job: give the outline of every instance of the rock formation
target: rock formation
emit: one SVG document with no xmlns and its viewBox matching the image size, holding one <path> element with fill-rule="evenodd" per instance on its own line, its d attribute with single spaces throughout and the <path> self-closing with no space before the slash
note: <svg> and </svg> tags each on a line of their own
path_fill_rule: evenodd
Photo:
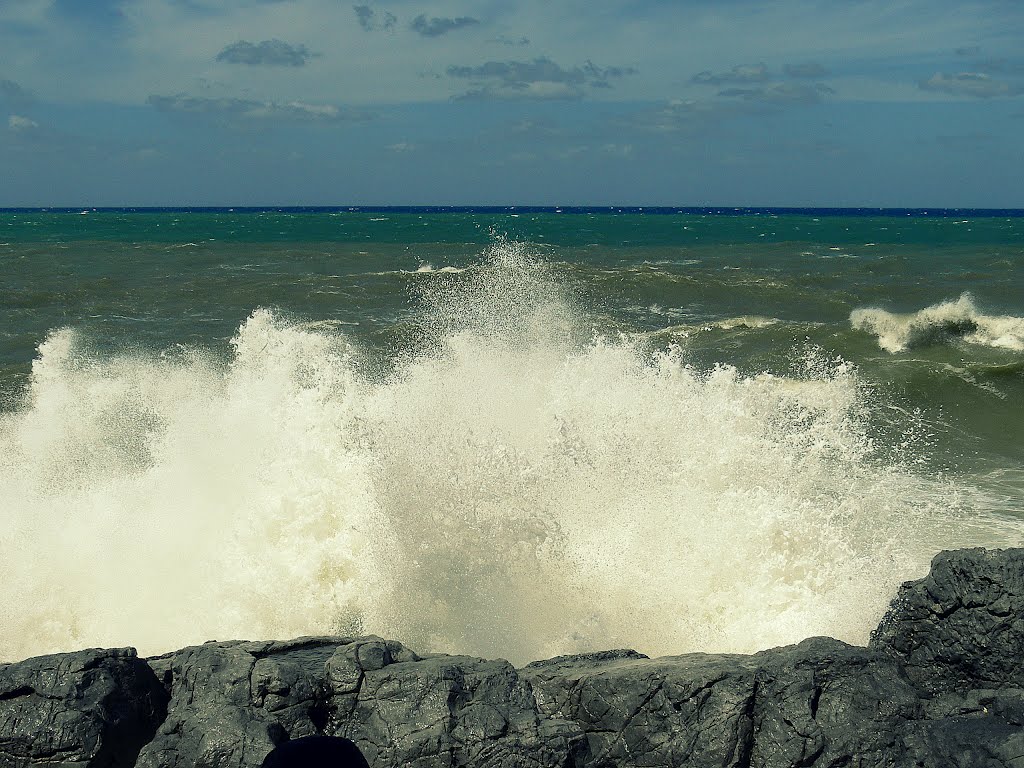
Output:
<svg viewBox="0 0 1024 768">
<path fill-rule="evenodd" d="M 378 638 L 311 637 L 285 642 L 216 642 L 149 659 L 138 659 L 133 649 L 94 650 L 40 657 L 0 667 L 0 768 L 38 766 L 177 768 L 254 768 L 281 741 L 315 734 L 342 735 L 356 742 L 372 767 L 591 768 L 866 766 L 1024 767 L 1024 550 L 989 551 L 977 549 L 938 554 L 927 577 L 904 585 L 866 649 L 821 637 L 751 655 L 692 654 L 654 659 L 626 650 L 553 658 L 516 669 L 506 661 L 415 653 L 397 642 Z"/>
</svg>

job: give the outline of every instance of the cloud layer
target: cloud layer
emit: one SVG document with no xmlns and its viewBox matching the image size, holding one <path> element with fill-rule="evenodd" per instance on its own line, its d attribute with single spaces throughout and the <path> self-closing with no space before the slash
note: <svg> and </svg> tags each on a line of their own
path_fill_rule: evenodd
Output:
<svg viewBox="0 0 1024 768">
<path fill-rule="evenodd" d="M 805 78 L 816 79 L 828 76 L 830 72 L 825 66 L 817 62 L 812 61 L 795 64 L 787 64 L 784 68 L 784 72 L 788 77 L 795 78 Z"/>
<path fill-rule="evenodd" d="M 216 60 L 220 62 L 253 66 L 280 66 L 301 67 L 306 65 L 308 61 L 316 55 L 311 52 L 303 45 L 294 46 L 278 39 L 271 39 L 256 43 L 240 40 L 227 46 L 217 54 Z"/>
<path fill-rule="evenodd" d="M 479 25 L 480 21 L 475 18 L 466 16 L 453 18 L 443 17 L 433 17 L 429 18 L 422 14 L 413 19 L 409 27 L 418 34 L 425 37 L 438 37 L 453 31 Z"/>
<path fill-rule="evenodd" d="M 702 85 L 746 84 L 767 82 L 769 78 L 768 70 L 763 63 L 755 66 L 739 65 L 725 72 L 713 73 L 707 70 L 698 73 L 691 78 L 691 82 Z"/>
<path fill-rule="evenodd" d="M 737 98 L 745 101 L 760 102 L 772 104 L 811 104 L 819 102 L 823 96 L 835 93 L 832 88 L 823 84 L 785 83 L 772 83 L 767 85 L 753 88 L 737 88 L 727 89 L 719 92 L 718 96 Z"/>
<path fill-rule="evenodd" d="M 352 5 L 359 25 L 364 31 L 370 32 L 381 31 L 394 31 L 396 27 L 398 19 L 394 14 L 389 11 L 383 10 L 378 10 L 368 5 Z"/>
<path fill-rule="evenodd" d="M 208 98 L 178 94 L 173 96 L 151 95 L 147 100 L 150 105 L 163 112 L 254 120 L 274 120 L 296 122 L 334 122 L 366 118 L 365 114 L 352 112 L 333 105 L 312 104 L 299 101 L 278 102 L 233 98 Z"/>
<path fill-rule="evenodd" d="M 986 99 L 1019 95 L 1024 92 L 1024 87 L 1018 84 L 1013 84 L 997 80 L 985 73 L 969 72 L 954 74 L 936 73 L 931 77 L 918 83 L 922 90 L 945 93 L 957 96 L 963 96 Z"/>
<path fill-rule="evenodd" d="M 630 67 L 599 67 L 590 61 L 567 69 L 547 57 L 541 57 L 528 61 L 489 61 L 476 66 L 456 65 L 449 66 L 446 71 L 449 77 L 469 81 L 474 85 L 471 89 L 457 97 L 461 99 L 514 99 L 569 100 L 580 99 L 585 95 L 587 88 L 610 88 L 612 80 L 635 74 L 636 70 Z"/>
<path fill-rule="evenodd" d="M 998 199 L 989 190 L 1020 190 L 1019 116 L 1024 105 L 1024 57 L 1020 49 L 1024 4 L 1010 0 L 915 0 L 827 3 L 816 0 L 688 2 L 605 0 L 597 4 L 521 2 L 479 4 L 386 0 L 0 0 L 0 169 L 0 196 L 22 199 L 33 188 L 43 204 L 78 172 L 79 189 L 95 189 L 102 178 L 128 178 L 119 160 L 99 157 L 118 144 L 132 164 L 147 158 L 149 173 L 136 189 L 148 196 L 157 163 L 169 174 L 212 170 L 211 156 L 241 181 L 224 181 L 223 201 L 266 187 L 265 201 L 279 194 L 286 164 L 295 169 L 293 199 L 302 199 L 307 180 L 323 176 L 323 195 L 335 202 L 350 197 L 337 189 L 341 178 L 374 202 L 396 201 L 418 185 L 427 203 L 448 195 L 472 197 L 502 173 L 521 174 L 516 186 L 497 179 L 493 195 L 511 203 L 544 193 L 578 199 L 606 175 L 612 203 L 653 189 L 647 200 L 671 203 L 700 198 L 780 200 L 775 191 L 789 185 L 806 202 L 828 188 L 845 191 L 855 175 L 871 195 L 849 195 L 836 203 L 880 198 L 910 204 L 914 183 L 925 198 L 956 177 L 957 203 Z M 975 135 L 981 125 L 986 135 L 972 164 L 946 165 L 952 140 Z M 46 151 L 59 144 L 65 163 L 46 168 Z M 248 142 L 263 149 L 270 165 L 262 169 Z M 82 165 L 95 147 L 96 167 Z M 109 183 L 115 198 L 123 187 Z M 871 162 L 887 150 L 886 162 Z"/>
</svg>

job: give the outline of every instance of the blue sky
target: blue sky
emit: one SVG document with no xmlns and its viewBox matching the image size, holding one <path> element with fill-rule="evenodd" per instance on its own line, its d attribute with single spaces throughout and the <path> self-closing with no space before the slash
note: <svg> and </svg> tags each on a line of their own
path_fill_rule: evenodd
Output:
<svg viewBox="0 0 1024 768">
<path fill-rule="evenodd" d="M 702 0 L 438 2 L 402 0 L 0 0 L 0 206 L 95 205 L 533 204 L 939 206 L 1024 207 L 1024 4 L 1017 0 L 833 0 Z"/>
</svg>

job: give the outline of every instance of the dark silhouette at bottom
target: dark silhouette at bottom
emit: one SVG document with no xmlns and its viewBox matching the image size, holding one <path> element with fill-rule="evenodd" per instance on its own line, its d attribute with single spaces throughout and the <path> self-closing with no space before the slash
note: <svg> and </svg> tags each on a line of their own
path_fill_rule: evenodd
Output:
<svg viewBox="0 0 1024 768">
<path fill-rule="evenodd" d="M 278 745 L 263 761 L 262 768 L 369 768 L 367 761 L 353 742 L 342 737 L 313 736 L 287 741 Z"/>
</svg>

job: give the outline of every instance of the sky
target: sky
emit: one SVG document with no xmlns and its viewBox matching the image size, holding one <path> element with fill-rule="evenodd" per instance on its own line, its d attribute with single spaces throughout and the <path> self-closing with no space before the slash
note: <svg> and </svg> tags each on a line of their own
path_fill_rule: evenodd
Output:
<svg viewBox="0 0 1024 768">
<path fill-rule="evenodd" d="M 0 206 L 329 205 L 718 205 L 1024 208 L 1024 3 L 1019 0 L 631 0 L 461 2 L 449 0 L 0 0 Z"/>
</svg>

